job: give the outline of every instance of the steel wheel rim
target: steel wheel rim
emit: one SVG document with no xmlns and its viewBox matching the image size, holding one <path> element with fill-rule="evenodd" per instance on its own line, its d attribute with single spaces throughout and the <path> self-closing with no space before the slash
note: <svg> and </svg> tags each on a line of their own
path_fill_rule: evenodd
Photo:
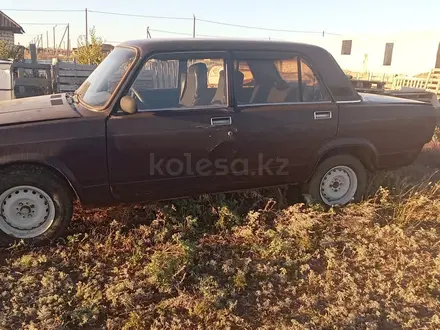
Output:
<svg viewBox="0 0 440 330">
<path fill-rule="evenodd" d="M 356 193 L 358 185 L 358 181 L 356 173 L 350 167 L 341 165 L 331 168 L 322 178 L 320 184 L 320 196 L 324 203 L 330 206 L 339 205 L 344 205 L 350 202 L 354 197 Z"/>
<path fill-rule="evenodd" d="M 33 186 L 19 186 L 8 189 L 0 195 L 0 230 L 9 235 L 18 238 L 33 238 L 42 235 L 50 228 L 54 221 L 55 217 L 55 206 L 51 197 L 42 190 Z"/>
</svg>

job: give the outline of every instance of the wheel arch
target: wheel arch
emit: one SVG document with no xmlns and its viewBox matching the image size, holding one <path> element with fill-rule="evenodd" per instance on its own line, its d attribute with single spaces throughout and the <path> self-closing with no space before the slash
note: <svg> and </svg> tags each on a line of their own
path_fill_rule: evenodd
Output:
<svg viewBox="0 0 440 330">
<path fill-rule="evenodd" d="M 346 139 L 341 139 L 329 141 L 317 151 L 312 170 L 303 185 L 306 189 L 317 168 L 321 162 L 328 158 L 336 155 L 345 154 L 351 155 L 359 159 L 368 171 L 374 172 L 377 167 L 378 155 L 376 147 L 372 143 L 367 140 L 359 139 L 352 139 L 348 138 Z"/>
<path fill-rule="evenodd" d="M 81 190 L 72 172 L 68 168 L 67 166 L 60 161 L 54 158 L 45 158 L 38 156 L 29 157 L 27 154 L 28 158 L 24 159 L 21 157 L 10 157 L 5 161 L 0 163 L 0 170 L 5 169 L 18 165 L 25 165 L 38 166 L 47 170 L 54 174 L 70 188 L 72 196 L 73 197 L 81 202 Z"/>
<path fill-rule="evenodd" d="M 324 160 L 335 155 L 344 154 L 348 154 L 353 156 L 359 159 L 368 171 L 373 171 L 377 168 L 378 158 L 378 153 L 376 147 L 370 142 L 366 140 L 356 139 L 342 139 L 332 141 L 323 146 L 318 152 L 318 156 L 315 165 L 314 169 Z"/>
</svg>

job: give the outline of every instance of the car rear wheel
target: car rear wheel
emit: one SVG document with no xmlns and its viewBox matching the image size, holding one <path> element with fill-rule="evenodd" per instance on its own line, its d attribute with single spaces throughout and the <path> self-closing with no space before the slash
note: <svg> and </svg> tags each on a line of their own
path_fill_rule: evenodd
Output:
<svg viewBox="0 0 440 330">
<path fill-rule="evenodd" d="M 326 159 L 318 165 L 309 183 L 308 194 L 312 201 L 320 203 L 326 206 L 342 206 L 352 202 L 358 202 L 363 198 L 367 185 L 367 171 L 361 162 L 356 158 L 350 155 L 337 155 Z"/>
<path fill-rule="evenodd" d="M 19 165 L 0 171 L 0 242 L 8 244 L 21 239 L 32 244 L 37 244 L 53 240 L 62 234 L 70 223 L 73 209 L 72 196 L 69 186 L 55 174 L 41 167 L 28 165 Z"/>
</svg>

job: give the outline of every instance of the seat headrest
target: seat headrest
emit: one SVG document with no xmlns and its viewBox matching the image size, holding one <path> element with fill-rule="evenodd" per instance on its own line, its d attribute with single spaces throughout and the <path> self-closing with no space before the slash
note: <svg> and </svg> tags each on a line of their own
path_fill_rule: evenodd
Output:
<svg viewBox="0 0 440 330">
<path fill-rule="evenodd" d="M 233 77 L 234 79 L 234 83 L 236 87 L 242 87 L 244 80 L 244 74 L 240 71 L 234 71 Z"/>
<path fill-rule="evenodd" d="M 215 94 L 211 102 L 211 104 L 226 104 L 226 77 L 225 72 L 226 71 L 222 70 L 219 73 L 218 86 Z"/>
<path fill-rule="evenodd" d="M 188 75 L 194 75 L 196 79 L 196 82 L 202 86 L 205 85 L 207 86 L 207 68 L 206 64 L 202 63 L 195 63 L 190 66 L 188 70 Z"/>
<path fill-rule="evenodd" d="M 180 104 L 187 107 L 203 104 L 205 101 L 203 97 L 206 93 L 207 85 L 207 68 L 206 64 L 202 63 L 195 63 L 188 68 L 188 72 L 186 78 L 186 83 L 182 83 L 182 87 L 183 89 L 181 95 Z"/>
</svg>

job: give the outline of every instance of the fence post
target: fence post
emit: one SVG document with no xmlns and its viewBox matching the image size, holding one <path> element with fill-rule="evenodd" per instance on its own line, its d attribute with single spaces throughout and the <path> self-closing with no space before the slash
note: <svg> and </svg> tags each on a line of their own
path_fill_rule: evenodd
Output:
<svg viewBox="0 0 440 330">
<path fill-rule="evenodd" d="M 53 93 L 58 93 L 59 91 L 59 59 L 57 58 L 53 58 L 52 61 L 52 66 L 53 84 Z"/>
<path fill-rule="evenodd" d="M 427 79 L 426 77 L 424 89 L 427 89 L 429 85 L 432 72 L 434 71 L 432 69 L 428 74 Z"/>
</svg>

